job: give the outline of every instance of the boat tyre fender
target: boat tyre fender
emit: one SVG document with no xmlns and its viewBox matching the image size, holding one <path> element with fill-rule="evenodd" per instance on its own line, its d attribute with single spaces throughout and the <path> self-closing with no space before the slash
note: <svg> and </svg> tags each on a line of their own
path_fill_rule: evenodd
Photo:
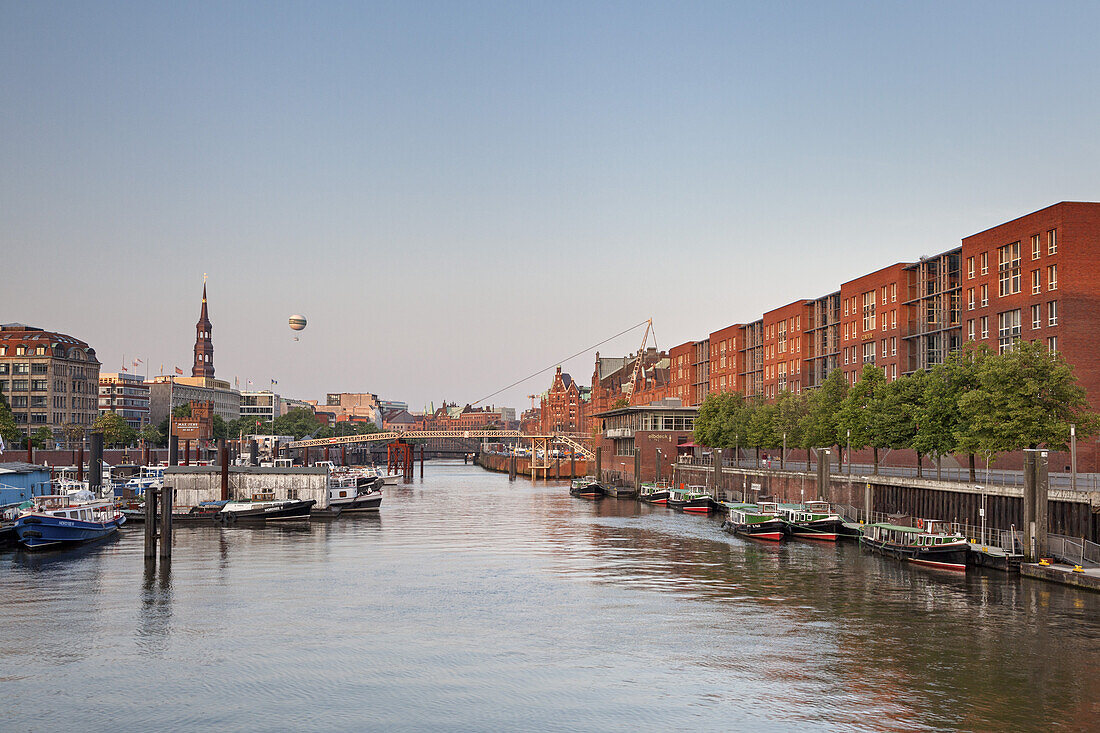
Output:
<svg viewBox="0 0 1100 733">
<path fill-rule="evenodd" d="M 923 519 L 918 519 L 916 525 L 918 529 L 922 529 L 924 528 L 924 524 Z"/>
<path fill-rule="evenodd" d="M 42 533 L 36 530 L 25 530 L 23 533 L 23 537 L 38 538 L 42 537 Z"/>
<path fill-rule="evenodd" d="M 24 524 L 41 524 L 41 518 L 34 516 L 28 516 L 23 521 Z"/>
</svg>

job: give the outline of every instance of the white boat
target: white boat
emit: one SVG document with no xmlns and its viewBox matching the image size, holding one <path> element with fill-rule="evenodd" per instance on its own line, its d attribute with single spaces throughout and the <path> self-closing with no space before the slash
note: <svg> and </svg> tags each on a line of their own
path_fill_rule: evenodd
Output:
<svg viewBox="0 0 1100 733">
<path fill-rule="evenodd" d="M 356 475 L 350 473 L 343 475 L 329 476 L 329 497 L 328 506 L 343 513 L 351 512 L 378 511 L 382 500 L 381 480 L 375 476 Z"/>
<path fill-rule="evenodd" d="M 32 507 L 20 514 L 15 524 L 14 530 L 20 543 L 29 550 L 45 549 L 78 544 L 100 539 L 115 533 L 126 519 L 109 499 L 96 499 L 90 491 L 83 489 L 66 494 L 35 497 Z"/>
</svg>

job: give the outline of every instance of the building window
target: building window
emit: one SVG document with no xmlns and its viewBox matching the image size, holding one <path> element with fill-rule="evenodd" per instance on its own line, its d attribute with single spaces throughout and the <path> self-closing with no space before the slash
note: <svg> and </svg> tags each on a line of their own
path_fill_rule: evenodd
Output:
<svg viewBox="0 0 1100 733">
<path fill-rule="evenodd" d="M 975 264 L 974 257 L 969 257 L 967 260 L 967 265 L 968 279 L 973 279 L 975 276 Z"/>
<path fill-rule="evenodd" d="M 1053 255 L 1057 253 L 1057 237 L 1056 230 L 1048 230 L 1048 254 Z"/>
<path fill-rule="evenodd" d="M 976 305 L 975 290 L 974 288 L 968 288 L 968 310 L 974 310 Z"/>
<path fill-rule="evenodd" d="M 988 253 L 984 252 L 980 254 L 981 272 L 982 275 L 988 275 Z"/>
<path fill-rule="evenodd" d="M 888 293 L 887 285 L 883 285 L 881 289 L 881 295 L 880 304 L 885 305 L 887 302 L 887 291 Z"/>
<path fill-rule="evenodd" d="M 891 356 L 896 356 L 897 350 L 897 337 L 893 335 L 890 339 L 890 350 Z"/>
<path fill-rule="evenodd" d="M 980 304 L 983 308 L 988 306 L 988 285 L 983 284 L 981 287 L 981 302 Z"/>
<path fill-rule="evenodd" d="M 981 339 L 987 339 L 989 334 L 988 325 L 988 317 L 982 316 L 980 319 L 980 335 Z"/>
<path fill-rule="evenodd" d="M 1036 234 L 1031 237 L 1032 251 L 1032 259 L 1035 260 L 1039 259 L 1041 255 L 1041 246 L 1040 235 Z"/>
<path fill-rule="evenodd" d="M 1004 296 L 1019 293 L 1021 288 L 1020 277 L 1020 243 L 1016 242 L 1002 247 L 998 249 L 999 261 L 999 296 Z"/>
<path fill-rule="evenodd" d="M 863 364 L 875 364 L 875 359 L 876 345 L 874 341 L 870 341 L 862 344 L 863 360 Z"/>
<path fill-rule="evenodd" d="M 1050 265 L 1047 269 L 1048 290 L 1056 290 L 1058 286 L 1057 279 L 1057 265 Z"/>
<path fill-rule="evenodd" d="M 1052 336 L 1047 339 L 1048 350 L 1051 354 L 1057 351 L 1057 336 Z"/>
<path fill-rule="evenodd" d="M 863 331 L 874 331 L 876 326 L 875 303 L 875 293 L 873 290 L 863 294 L 863 309 L 862 313 L 863 319 Z"/>
<path fill-rule="evenodd" d="M 1057 301 L 1050 301 L 1048 304 L 1048 326 L 1056 326 L 1058 322 L 1057 309 Z"/>
<path fill-rule="evenodd" d="M 891 302 L 896 302 L 897 296 L 897 288 L 896 283 L 891 283 L 890 288 L 890 298 Z"/>
<path fill-rule="evenodd" d="M 1039 294 L 1041 291 L 1041 277 L 1040 270 L 1037 269 L 1032 271 L 1032 294 Z"/>
<path fill-rule="evenodd" d="M 1003 353 L 1011 349 L 1015 340 L 1019 338 L 1020 332 L 1020 310 L 1016 309 L 998 314 L 999 340 L 999 351 Z"/>
<path fill-rule="evenodd" d="M 17 363 L 12 365 L 12 374 L 28 374 L 30 370 L 30 365 L 26 363 Z"/>
<path fill-rule="evenodd" d="M 1031 306 L 1032 328 L 1034 330 L 1041 328 L 1041 304 L 1035 304 Z"/>
<path fill-rule="evenodd" d="M 973 341 L 975 338 L 975 322 L 973 318 L 968 321 L 968 341 Z"/>
</svg>

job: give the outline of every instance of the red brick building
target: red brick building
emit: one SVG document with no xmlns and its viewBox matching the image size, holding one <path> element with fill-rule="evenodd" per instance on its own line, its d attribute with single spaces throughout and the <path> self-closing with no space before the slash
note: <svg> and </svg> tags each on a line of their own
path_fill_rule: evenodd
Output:
<svg viewBox="0 0 1100 733">
<path fill-rule="evenodd" d="M 583 390 L 568 373 L 564 373 L 558 365 L 551 387 L 541 398 L 539 414 L 540 418 L 539 427 L 541 434 L 545 434 L 565 432 L 570 433 L 583 433 L 587 430 L 586 411 L 588 404 L 588 389 Z"/>
<path fill-rule="evenodd" d="M 1100 409 L 1100 356 L 1091 334 L 1100 320 L 1100 203 L 1062 202 L 962 239 L 961 245 L 914 262 L 894 264 L 843 283 L 838 290 L 812 300 L 801 300 L 764 313 L 760 320 L 726 326 L 700 341 L 688 341 L 670 350 L 667 394 L 693 406 L 701 403 L 709 392 L 731 391 L 773 399 L 783 388 L 795 392 L 816 387 L 835 369 L 841 369 L 851 385 L 867 363 L 882 369 L 887 380 L 940 363 L 969 340 L 1004 350 L 1014 338 L 1037 339 L 1066 356 L 1096 407 Z M 610 402 L 600 401 L 594 412 L 606 411 Z M 597 358 L 597 374 L 607 370 Z"/>
<path fill-rule="evenodd" d="M 678 400 L 672 399 L 658 404 L 634 405 L 615 409 L 592 415 L 599 431 L 595 445 L 600 448 L 603 470 L 619 473 L 631 483 L 654 480 L 659 478 L 670 479 L 672 467 L 678 454 L 692 452 L 692 437 L 697 408 L 682 406 Z"/>
</svg>

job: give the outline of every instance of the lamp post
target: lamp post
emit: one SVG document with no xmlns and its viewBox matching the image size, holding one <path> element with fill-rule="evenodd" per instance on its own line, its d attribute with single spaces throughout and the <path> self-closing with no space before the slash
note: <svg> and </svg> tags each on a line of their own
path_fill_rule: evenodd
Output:
<svg viewBox="0 0 1100 733">
<path fill-rule="evenodd" d="M 663 453 L 660 448 L 656 449 L 657 459 L 655 473 L 655 481 L 660 481 L 661 471 L 661 464 L 663 456 Z"/>
<path fill-rule="evenodd" d="M 783 444 L 781 458 L 781 469 L 785 469 L 785 459 L 787 451 L 787 434 L 785 431 L 783 434 Z"/>
<path fill-rule="evenodd" d="M 850 477 L 851 474 L 851 457 L 850 434 L 850 429 L 846 429 L 847 437 L 847 472 Z"/>
</svg>

